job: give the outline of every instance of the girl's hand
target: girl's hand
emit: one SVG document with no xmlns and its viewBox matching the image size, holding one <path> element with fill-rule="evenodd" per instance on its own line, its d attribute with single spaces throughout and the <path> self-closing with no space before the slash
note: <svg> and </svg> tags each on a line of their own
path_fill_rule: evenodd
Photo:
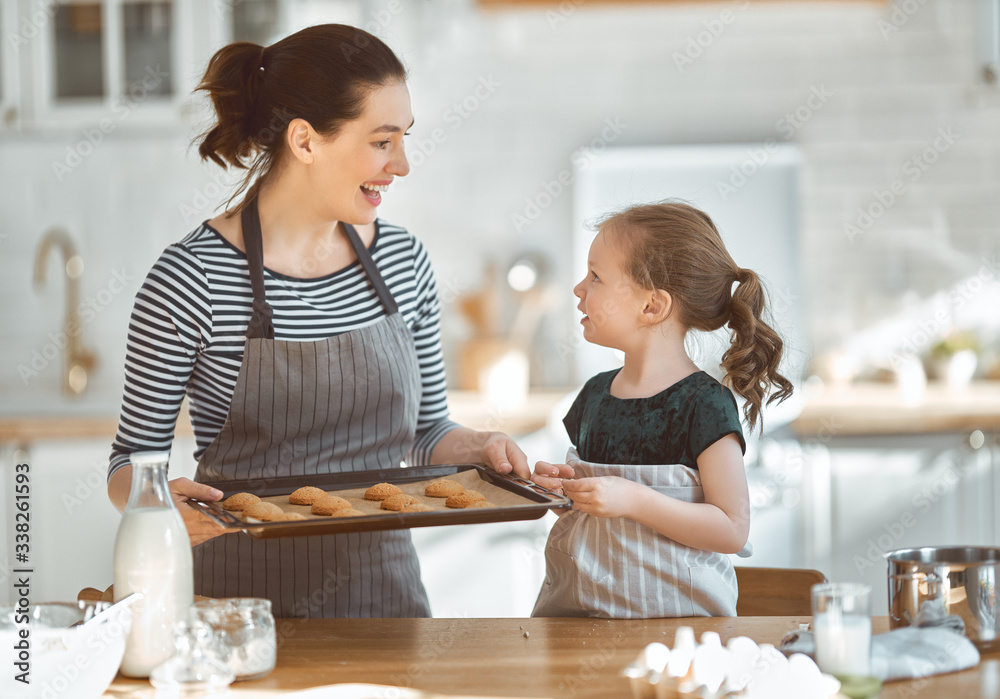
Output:
<svg viewBox="0 0 1000 699">
<path fill-rule="evenodd" d="M 223 494 L 221 491 L 193 481 L 187 478 L 176 478 L 168 483 L 174 502 L 181 514 L 188 532 L 192 547 L 220 535 L 227 533 L 225 529 L 205 515 L 186 504 L 187 497 L 192 497 L 202 501 L 213 502 L 220 500 Z"/>
<path fill-rule="evenodd" d="M 575 509 L 594 516 L 606 518 L 628 516 L 636 497 L 635 490 L 644 486 L 620 477 L 605 476 L 566 480 L 562 484 L 564 494 L 573 501 Z"/>
<path fill-rule="evenodd" d="M 501 474 L 507 474 L 513 471 L 514 475 L 527 479 L 531 477 L 526 455 L 507 434 L 499 432 L 490 433 L 482 447 L 482 460 L 484 464 Z"/>
<path fill-rule="evenodd" d="M 562 479 L 572 479 L 575 473 L 572 467 L 567 464 L 553 464 L 542 461 L 536 463 L 534 472 L 531 477 L 531 480 L 538 485 L 547 489 L 559 492 L 563 487 L 563 483 Z"/>
</svg>

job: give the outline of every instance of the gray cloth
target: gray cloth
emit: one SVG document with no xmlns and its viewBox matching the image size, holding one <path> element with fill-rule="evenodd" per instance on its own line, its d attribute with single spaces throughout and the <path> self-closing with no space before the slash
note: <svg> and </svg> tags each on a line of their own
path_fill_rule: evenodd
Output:
<svg viewBox="0 0 1000 699">
<path fill-rule="evenodd" d="M 631 519 L 595 517 L 574 509 L 561 517 L 553 526 L 546 547 L 546 577 L 531 616 L 574 616 L 608 618 L 648 618 L 702 616 L 736 616 L 737 586 L 735 571 L 728 555 L 697 549 L 682 545 Z M 578 477 L 618 476 L 645 485 L 671 497 L 688 502 L 704 502 L 699 471 L 682 465 L 619 465 L 597 464 L 581 460 L 572 447 L 566 458 Z M 748 555 L 748 547 L 740 555 Z"/>
<path fill-rule="evenodd" d="M 885 681 L 918 678 L 957 671 L 976 666 L 980 659 L 979 652 L 967 638 L 943 626 L 901 628 L 872 636 L 871 663 L 871 674 Z M 780 649 L 787 654 L 802 653 L 813 657 L 815 653 L 815 642 L 812 632 L 801 630 L 790 633 L 782 640 Z"/>
</svg>

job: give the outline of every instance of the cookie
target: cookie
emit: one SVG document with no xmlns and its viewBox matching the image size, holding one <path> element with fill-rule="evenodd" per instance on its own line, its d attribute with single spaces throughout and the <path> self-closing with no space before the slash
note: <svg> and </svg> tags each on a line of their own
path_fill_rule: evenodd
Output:
<svg viewBox="0 0 1000 699">
<path fill-rule="evenodd" d="M 485 497 L 477 491 L 471 490 L 467 490 L 457 494 L 449 496 L 445 502 L 446 506 L 452 508 L 467 508 L 472 507 L 474 503 L 485 500 Z"/>
<path fill-rule="evenodd" d="M 366 516 L 365 512 L 352 508 L 348 508 L 346 509 L 338 510 L 334 516 L 339 517 L 351 517 Z"/>
<path fill-rule="evenodd" d="M 379 483 L 368 488 L 364 495 L 364 499 L 378 501 L 383 500 L 392 495 L 398 494 L 402 493 L 401 489 L 394 485 L 387 483 Z"/>
<path fill-rule="evenodd" d="M 438 498 L 446 498 L 452 495 L 462 492 L 464 488 L 460 483 L 451 480 L 443 479 L 428 484 L 425 489 L 425 495 Z"/>
<path fill-rule="evenodd" d="M 324 515 L 332 515 L 338 511 L 351 508 L 351 503 L 342 497 L 333 495 L 328 495 L 316 501 L 312 504 L 311 511 L 313 514 Z"/>
<path fill-rule="evenodd" d="M 250 493 L 241 492 L 233 495 L 225 499 L 222 504 L 225 510 L 234 511 L 242 511 L 247 507 L 253 504 L 261 502 L 259 497 Z"/>
<path fill-rule="evenodd" d="M 308 518 L 303 515 L 299 513 L 291 512 L 293 513 L 285 513 L 281 519 L 284 521 L 294 521 L 307 520 Z"/>
<path fill-rule="evenodd" d="M 265 521 L 272 521 L 282 519 L 284 514 L 281 508 L 273 503 L 267 502 L 257 502 L 246 507 L 243 511 L 244 517 L 251 517 L 258 520 Z"/>
<path fill-rule="evenodd" d="M 434 511 L 435 508 L 422 503 L 415 503 L 408 505 L 404 506 L 400 511 L 401 513 L 420 512 L 427 512 Z"/>
<path fill-rule="evenodd" d="M 304 505 L 310 505 L 318 500 L 327 496 L 326 492 L 318 488 L 310 486 L 306 486 L 297 489 L 289 495 L 289 501 L 291 504 Z"/>
<path fill-rule="evenodd" d="M 401 494 L 392 495 L 382 500 L 381 507 L 382 509 L 399 511 L 405 506 L 419 503 L 419 500 L 413 496 L 400 493 Z"/>
</svg>

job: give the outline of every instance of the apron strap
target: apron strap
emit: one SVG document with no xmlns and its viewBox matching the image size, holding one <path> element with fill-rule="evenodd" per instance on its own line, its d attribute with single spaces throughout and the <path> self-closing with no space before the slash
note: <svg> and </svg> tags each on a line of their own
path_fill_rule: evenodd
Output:
<svg viewBox="0 0 1000 699">
<path fill-rule="evenodd" d="M 376 266 L 370 254 L 363 244 L 357 232 L 353 226 L 345 222 L 343 224 L 347 231 L 352 246 L 358 259 L 373 285 L 388 315 L 392 315 L 398 312 L 398 307 L 382 276 Z"/>
<path fill-rule="evenodd" d="M 262 236 L 256 196 L 241 210 L 241 221 L 244 245 L 248 263 L 250 280 L 253 294 L 253 310 L 246 334 L 247 339 L 256 338 L 274 340 L 273 311 L 266 299 L 263 271 Z"/>
<path fill-rule="evenodd" d="M 254 338 L 274 339 L 273 319 L 273 310 L 266 300 L 265 286 L 263 272 L 262 235 L 256 196 L 252 201 L 247 203 L 241 211 L 241 220 L 244 244 L 248 262 L 250 279 L 253 295 L 253 310 L 246 334 L 247 339 Z M 351 244 L 358 259 L 371 282 L 388 315 L 392 315 L 398 312 L 398 307 L 383 278 L 357 232 L 351 224 L 344 223 Z"/>
</svg>

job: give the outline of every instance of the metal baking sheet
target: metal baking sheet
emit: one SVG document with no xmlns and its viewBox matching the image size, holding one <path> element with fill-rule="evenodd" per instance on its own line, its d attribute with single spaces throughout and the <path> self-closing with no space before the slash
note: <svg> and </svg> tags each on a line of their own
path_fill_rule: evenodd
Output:
<svg viewBox="0 0 1000 699">
<path fill-rule="evenodd" d="M 572 507 L 570 499 L 515 476 L 499 474 L 483 466 L 475 464 L 455 464 L 262 479 L 205 482 L 225 493 L 223 499 L 238 492 L 247 492 L 278 505 L 286 512 L 298 512 L 309 518 L 305 520 L 274 522 L 246 521 L 240 513 L 223 510 L 221 504 L 189 499 L 188 503 L 227 529 L 244 531 L 250 536 L 260 539 L 449 525 L 538 519 L 551 509 Z M 345 497 L 368 515 L 339 518 L 311 514 L 309 505 L 291 505 L 286 497 L 302 486 L 312 486 Z M 443 498 L 430 498 L 422 493 L 427 482 L 448 477 L 483 493 L 491 507 L 464 509 L 445 508 Z M 379 509 L 380 502 L 363 500 L 363 493 L 369 486 L 382 482 L 391 483 L 436 509 L 429 512 L 402 513 Z"/>
</svg>

